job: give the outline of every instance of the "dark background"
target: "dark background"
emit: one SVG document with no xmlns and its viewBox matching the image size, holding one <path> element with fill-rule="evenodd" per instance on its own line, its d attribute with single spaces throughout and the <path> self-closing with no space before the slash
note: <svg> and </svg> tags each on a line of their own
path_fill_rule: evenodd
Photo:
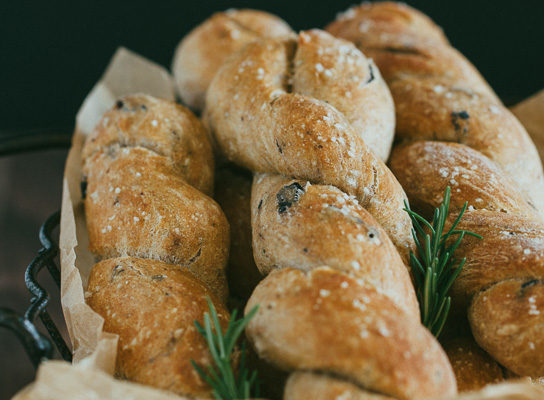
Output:
<svg viewBox="0 0 544 400">
<path fill-rule="evenodd" d="M 265 9 L 281 16 L 297 30 L 323 26 L 334 18 L 336 13 L 347 8 L 353 1 L 239 1 L 235 2 L 199 1 L 70 1 L 20 1 L 0 0 L 0 141 L 2 135 L 44 128 L 53 128 L 51 132 L 71 130 L 75 114 L 85 96 L 99 77 L 116 48 L 122 45 L 169 67 L 175 46 L 186 32 L 216 10 L 245 7 Z M 443 27 L 451 42 L 472 61 L 506 102 L 510 104 L 544 88 L 543 40 L 544 36 L 544 0 L 495 1 L 487 0 L 415 0 L 408 3 L 424 11 Z M 61 181 L 65 150 L 0 157 L 0 306 L 7 306 L 23 311 L 28 301 L 23 282 L 24 267 L 32 258 L 38 248 L 37 231 L 42 221 L 60 206 Z M 33 378 L 33 370 L 28 359 L 14 338 L 0 329 L 0 399 L 7 398 Z"/>
</svg>

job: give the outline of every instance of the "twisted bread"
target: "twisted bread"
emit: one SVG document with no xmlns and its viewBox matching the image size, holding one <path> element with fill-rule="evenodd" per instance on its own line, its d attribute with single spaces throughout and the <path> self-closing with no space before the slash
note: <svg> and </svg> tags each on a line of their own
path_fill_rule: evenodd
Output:
<svg viewBox="0 0 544 400">
<path fill-rule="evenodd" d="M 232 161 L 255 172 L 251 201 L 254 259 L 261 272 L 267 274 L 254 291 L 246 307 L 260 304 L 260 311 L 248 326 L 246 333 L 260 356 L 276 366 L 289 371 L 321 372 L 326 375 L 326 385 L 351 385 L 362 396 L 374 391 L 404 399 L 415 397 L 422 398 L 455 393 L 455 380 L 446 356 L 436 341 L 419 322 L 419 310 L 408 272 L 394 246 L 406 253 L 411 245 L 410 223 L 402 209 L 403 191 L 387 168 L 364 142 L 381 143 L 381 134 L 388 143 L 393 124 L 393 107 L 385 85 L 376 67 L 351 45 L 319 31 L 301 32 L 297 39 L 264 40 L 250 44 L 228 60 L 218 72 L 208 90 L 204 115 L 222 152 Z M 293 376 L 286 387 L 285 398 L 308 398 Z M 377 144 L 376 149 L 387 158 L 388 148 Z M 351 105 L 343 98 L 351 92 Z"/>
<path fill-rule="evenodd" d="M 172 68 L 179 94 L 183 102 L 193 109 L 199 111 L 203 109 L 206 91 L 215 73 L 228 57 L 238 51 L 247 43 L 263 37 L 277 37 L 292 34 L 290 27 L 280 18 L 265 12 L 254 10 L 236 10 L 232 9 L 214 14 L 203 23 L 192 30 L 180 43 L 175 52 Z"/>
<path fill-rule="evenodd" d="M 544 179 L 541 163 L 534 145 L 522 125 L 500 102 L 476 69 L 457 51 L 451 47 L 440 29 L 429 18 L 408 6 L 398 3 L 385 2 L 381 3 L 367 3 L 349 10 L 328 26 L 327 30 L 336 36 L 350 40 L 375 61 L 388 83 L 396 105 L 397 124 L 396 131 L 398 139 L 402 141 L 427 140 L 438 140 L 462 143 L 477 150 L 492 160 L 509 176 L 516 182 L 531 204 L 540 212 L 544 212 Z"/>
<path fill-rule="evenodd" d="M 363 394 L 365 389 L 402 399 L 435 397 L 442 394 L 451 395 L 455 393 L 455 380 L 446 356 L 440 346 L 418 320 L 407 314 L 388 297 L 375 288 L 347 274 L 326 267 L 314 268 L 308 272 L 288 268 L 276 269 L 258 285 L 248 303 L 246 310 L 260 303 L 260 311 L 247 327 L 247 334 L 260 356 L 287 370 L 320 371 L 331 375 L 330 380 L 352 381 Z M 297 393 L 304 395 L 292 381 L 286 388 L 285 398 L 307 398 L 293 396 Z"/>
<path fill-rule="evenodd" d="M 208 307 L 206 297 L 215 298 L 211 291 L 197 280 L 192 274 L 174 265 L 152 260 L 129 257 L 107 259 L 98 263 L 92 269 L 87 290 L 87 304 L 104 318 L 104 331 L 119 334 L 117 365 L 117 374 L 126 379 L 170 390 L 180 394 L 209 398 L 211 389 L 199 377 L 189 360 L 194 360 L 201 365 L 211 365 L 211 359 L 206 342 L 193 324 L 195 320 L 202 321 L 202 315 Z M 229 316 L 228 312 L 221 302 L 214 300 L 222 326 L 226 328 Z"/>
<path fill-rule="evenodd" d="M 334 186 L 355 197 L 374 216 L 390 236 L 402 255 L 406 257 L 412 244 L 409 218 L 403 210 L 404 192 L 392 174 L 366 143 L 388 142 L 387 151 L 377 145 L 376 149 L 387 159 L 394 126 L 392 101 L 377 68 L 349 43 L 337 40 L 322 31 L 301 32 L 297 39 L 264 40 L 250 44 L 235 55 L 218 71 L 208 90 L 204 116 L 219 146 L 228 159 L 253 171 L 275 173 Z M 346 93 L 351 93 L 352 102 L 345 101 Z"/>
<path fill-rule="evenodd" d="M 351 40 L 375 58 L 389 84 L 397 106 L 397 132 L 403 142 L 426 139 L 456 142 L 461 144 L 423 141 L 399 147 L 391 155 L 391 168 L 405 189 L 413 207 L 425 212 L 438 205 L 445 186 L 452 186 L 454 212 L 467 200 L 469 208 L 459 227 L 481 234 L 484 239 L 467 238 L 455 254 L 469 259 L 453 288 L 453 299 L 458 307 L 465 308 L 470 304 L 468 315 L 475 340 L 499 362 L 517 374 L 536 376 L 544 375 L 544 316 L 539 309 L 544 302 L 544 255 L 543 241 L 544 227 L 540 215 L 543 209 L 542 167 L 533 143 L 517 119 L 502 105 L 470 63 L 449 45 L 440 30 L 425 16 L 405 5 L 392 3 L 363 4 L 351 10 L 327 28 L 332 33 Z"/>
<path fill-rule="evenodd" d="M 458 209 L 461 202 L 469 201 L 469 209 L 460 224 L 460 229 L 470 230 L 483 236 L 483 240 L 466 238 L 455 253 L 460 257 L 467 257 L 467 262 L 452 288 L 452 297 L 455 308 L 468 309 L 468 315 L 475 338 L 479 344 L 503 365 L 520 375 L 540 376 L 544 373 L 542 356 L 544 336 L 541 327 L 544 322 L 544 316 L 539 313 L 544 299 L 542 285 L 544 275 L 544 225 L 537 214 L 519 195 L 513 183 L 489 160 L 477 152 L 462 145 L 437 142 L 417 142 L 408 146 L 398 148 L 393 152 L 391 167 L 406 189 L 414 204 L 421 204 L 423 209 L 434 206 L 442 189 L 455 179 L 455 201 L 452 206 Z M 431 174 L 434 178 L 424 181 L 425 185 L 419 184 Z M 426 163 L 425 172 L 421 167 Z"/>
<path fill-rule="evenodd" d="M 102 261 L 94 266 L 89 277 L 87 297 L 89 305 L 104 318 L 104 330 L 119 335 L 117 374 L 128 379 L 193 396 L 210 396 L 212 391 L 200 378 L 190 363 L 191 358 L 205 365 L 211 361 L 205 341 L 195 328 L 193 320 L 200 320 L 207 309 L 206 296 L 211 296 L 224 325 L 228 319 L 228 313 L 222 302 L 227 296 L 225 273 L 229 242 L 228 223 L 218 205 L 201 191 L 211 192 L 213 183 L 213 162 L 211 146 L 199 121 L 186 109 L 174 103 L 142 95 L 133 95 L 119 100 L 113 109 L 105 114 L 85 143 L 83 157 L 85 210 L 91 251 Z"/>
</svg>

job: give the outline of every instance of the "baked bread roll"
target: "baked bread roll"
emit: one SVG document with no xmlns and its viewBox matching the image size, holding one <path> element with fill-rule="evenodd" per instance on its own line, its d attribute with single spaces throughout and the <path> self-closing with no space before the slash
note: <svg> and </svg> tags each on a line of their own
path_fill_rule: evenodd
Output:
<svg viewBox="0 0 544 400">
<path fill-rule="evenodd" d="M 251 200 L 254 259 L 261 272 L 268 275 L 255 287 L 245 311 L 259 303 L 259 311 L 245 331 L 260 357 L 285 371 L 319 372 L 327 376 L 327 382 L 353 383 L 363 395 L 367 390 L 399 398 L 424 398 L 455 393 L 455 379 L 446 356 L 436 341 L 420 323 L 419 309 L 408 272 L 394 245 L 406 254 L 411 246 L 410 222 L 403 208 L 404 193 L 381 160 L 366 143 L 366 137 L 374 137 L 376 151 L 384 150 L 381 140 L 389 140 L 386 127 L 393 127 L 393 105 L 377 68 L 349 43 L 335 39 L 322 31 L 301 32 L 297 39 L 263 40 L 249 44 L 226 62 L 216 75 L 207 92 L 205 118 L 220 149 L 230 161 L 255 172 Z M 305 392 L 288 383 L 284 398 L 295 398 Z M 367 126 L 356 119 L 368 114 Z M 347 92 L 352 95 L 351 105 L 344 99 Z M 366 110 L 362 115 L 354 110 Z"/>
<path fill-rule="evenodd" d="M 443 190 L 455 178 L 453 210 L 459 210 L 461 202 L 468 201 L 469 207 L 459 225 L 459 229 L 464 229 L 480 234 L 484 239 L 466 237 L 456 251 L 456 257 L 467 257 L 467 262 L 452 287 L 452 306 L 460 310 L 468 310 L 468 316 L 476 341 L 501 364 L 520 375 L 540 376 L 544 374 L 542 355 L 543 332 L 540 327 L 544 320 L 540 312 L 544 299 L 541 283 L 544 277 L 544 224 L 531 206 L 521 198 L 514 184 L 489 160 L 477 152 L 462 145 L 438 142 L 417 142 L 408 146 L 400 147 L 393 152 L 391 166 L 397 176 L 407 189 L 408 196 L 413 200 L 412 204 L 421 204 L 423 209 L 436 206 Z M 433 175 L 433 179 L 427 180 L 428 175 Z M 429 162 L 422 168 L 425 159 Z M 425 185 L 414 184 L 425 181 Z"/>
<path fill-rule="evenodd" d="M 390 96 L 377 68 L 348 42 L 338 40 L 320 30 L 301 32 L 296 39 L 268 39 L 250 44 L 228 60 L 218 72 L 208 90 L 204 117 L 220 149 L 230 161 L 253 171 L 275 173 L 313 182 L 332 185 L 357 198 L 361 205 L 369 211 L 385 229 L 406 260 L 412 244 L 409 216 L 403 211 L 405 196 L 398 182 L 380 159 L 366 143 L 389 143 L 386 149 L 376 146 L 383 158 L 387 158 L 394 128 L 393 106 Z M 352 97 L 351 101 L 344 100 L 349 92 Z"/>
<path fill-rule="evenodd" d="M 90 249 L 100 261 L 91 271 L 87 291 L 87 303 L 104 318 L 104 330 L 119 335 L 116 374 L 122 377 L 192 397 L 211 397 L 211 389 L 200 377 L 190 362 L 191 358 L 204 367 L 211 363 L 206 343 L 194 326 L 195 319 L 201 321 L 208 308 L 206 297 L 210 297 L 219 313 L 221 322 L 226 326 L 229 316 L 224 304 L 228 294 L 225 273 L 229 244 L 229 226 L 219 206 L 203 192 L 211 193 L 213 185 L 213 162 L 211 145 L 201 123 L 188 110 L 174 103 L 144 95 L 132 95 L 121 99 L 103 117 L 87 140 L 83 149 L 84 201 Z"/>
<path fill-rule="evenodd" d="M 422 399 L 455 394 L 455 379 L 446 356 L 438 343 L 426 328 L 421 325 L 418 319 L 412 318 L 386 296 L 363 282 L 345 273 L 322 267 L 306 272 L 290 268 L 282 268 L 273 271 L 258 285 L 248 303 L 246 311 L 259 304 L 261 309 L 247 327 L 247 334 L 258 352 L 262 357 L 287 370 L 318 371 L 329 374 L 339 379 L 355 383 L 361 391 L 365 389 L 401 399 Z M 293 398 L 289 389 L 297 389 L 295 384 L 287 384 L 285 398 Z"/>
<path fill-rule="evenodd" d="M 452 187 L 452 219 L 464 202 L 468 201 L 469 207 L 458 228 L 483 235 L 483 240 L 467 237 L 456 251 L 456 257 L 467 257 L 467 262 L 452 289 L 452 297 L 456 307 L 468 309 L 468 315 L 475 341 L 501 364 L 519 375 L 544 376 L 544 316 L 539 309 L 544 304 L 543 223 L 541 217 L 544 203 L 542 167 L 534 145 L 518 120 L 503 106 L 471 64 L 450 46 L 439 28 L 424 15 L 403 4 L 391 3 L 364 4 L 349 11 L 327 28 L 333 34 L 353 41 L 361 49 L 373 57 L 388 82 L 397 107 L 397 131 L 401 144 L 392 154 L 390 166 L 406 191 L 413 207 L 418 211 L 427 212 L 439 204 L 446 186 Z"/>
<path fill-rule="evenodd" d="M 486 353 L 479 347 L 476 344 L 472 338 L 468 336 L 464 336 L 449 340 L 444 343 L 444 347 L 454 371 L 459 392 L 475 391 L 480 389 L 489 384 L 498 383 L 505 380 L 502 368 Z"/>
<path fill-rule="evenodd" d="M 540 212 L 544 212 L 544 176 L 541 163 L 536 149 L 525 129 L 509 110 L 505 108 L 485 81 L 470 62 L 449 44 L 441 29 L 425 15 L 402 3 L 381 2 L 363 4 L 346 12 L 326 28 L 333 35 L 350 40 L 376 62 L 388 84 L 395 101 L 397 121 L 396 132 L 398 141 L 439 140 L 464 144 L 480 152 L 492 160 L 516 183 L 532 205 Z"/>
<path fill-rule="evenodd" d="M 202 325 L 204 312 L 208 309 L 207 296 L 213 299 L 222 326 L 226 329 L 229 316 L 228 311 L 206 286 L 199 282 L 192 274 L 178 266 L 152 260 L 130 257 L 121 257 L 101 261 L 92 268 L 86 294 L 86 303 L 104 318 L 104 330 L 119 335 L 116 369 L 118 376 L 126 379 L 172 391 L 181 394 L 208 398 L 211 394 L 209 386 L 201 380 L 190 361 L 193 360 L 200 365 L 211 365 L 211 356 L 205 339 L 196 329 L 194 321 L 198 320 Z"/>
<path fill-rule="evenodd" d="M 213 161 L 211 148 L 201 124 L 188 110 L 174 103 L 141 95 L 136 95 L 119 100 L 114 109 L 106 113 L 86 142 L 83 151 L 84 164 L 83 171 L 86 183 L 85 211 L 91 251 L 100 258 L 130 256 L 160 260 L 186 268 L 210 287 L 219 298 L 226 300 L 227 292 L 225 269 L 228 257 L 229 229 L 225 216 L 217 204 L 198 189 L 211 193 L 213 182 Z"/>
<path fill-rule="evenodd" d="M 271 14 L 261 11 L 244 9 L 240 10 L 231 9 L 224 12 L 216 13 L 191 31 L 180 43 L 175 52 L 172 69 L 179 95 L 184 103 L 194 110 L 199 111 L 204 108 L 205 93 L 216 72 L 228 57 L 236 52 L 249 42 L 265 37 L 277 37 L 292 34 L 290 27 L 281 19 Z"/>
<path fill-rule="evenodd" d="M 328 375 L 311 372 L 296 372 L 292 374 L 287 382 L 284 400 L 300 400 L 304 399 L 321 400 L 339 399 L 344 400 L 392 400 L 395 398 L 362 390 L 356 384 L 343 380 L 337 379 Z"/>
<path fill-rule="evenodd" d="M 322 185 L 313 185 L 306 181 L 295 180 L 278 175 L 256 174 L 252 192 L 252 217 L 254 258 L 261 273 L 266 274 L 279 267 L 290 267 L 308 271 L 324 265 L 351 275 L 375 288 L 388 297 L 413 319 L 418 320 L 420 315 L 417 301 L 408 271 L 387 234 L 374 218 L 364 209 L 354 197 L 350 197 L 334 186 Z"/>
</svg>

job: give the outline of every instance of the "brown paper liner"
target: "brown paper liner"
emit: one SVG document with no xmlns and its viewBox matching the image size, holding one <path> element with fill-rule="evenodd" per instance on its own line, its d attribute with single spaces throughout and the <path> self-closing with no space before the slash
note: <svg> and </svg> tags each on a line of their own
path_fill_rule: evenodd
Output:
<svg viewBox="0 0 544 400">
<path fill-rule="evenodd" d="M 64 174 L 61 219 L 61 230 L 59 243 L 61 260 L 61 302 L 69 334 L 73 347 L 73 365 L 60 361 L 43 362 L 37 373 L 36 381 L 14 396 L 15 400 L 34 399 L 39 400 L 72 398 L 85 399 L 183 399 L 176 395 L 134 383 L 118 380 L 113 377 L 117 347 L 117 336 L 103 331 L 103 318 L 92 310 L 85 302 L 85 289 L 90 271 L 95 262 L 94 257 L 88 250 L 89 241 L 87 232 L 80 187 L 81 177 L 81 152 L 85 139 L 106 110 L 110 108 L 118 97 L 136 93 L 143 93 L 171 100 L 175 99 L 172 78 L 164 68 L 142 57 L 123 48 L 118 48 L 103 76 L 85 99 L 76 117 L 76 127 Z M 525 380 L 488 386 L 480 391 L 457 396 L 457 400 L 521 400 L 544 399 L 544 389 Z M 530 132 L 542 155 L 544 151 L 544 91 L 512 108 L 514 112 Z"/>
</svg>

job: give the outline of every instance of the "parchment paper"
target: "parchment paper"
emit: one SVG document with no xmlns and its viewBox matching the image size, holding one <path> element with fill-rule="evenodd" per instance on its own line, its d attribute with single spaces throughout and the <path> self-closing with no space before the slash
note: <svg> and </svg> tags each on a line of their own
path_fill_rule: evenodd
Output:
<svg viewBox="0 0 544 400">
<path fill-rule="evenodd" d="M 526 128 L 538 149 L 541 160 L 544 160 L 544 90 L 541 91 L 511 108 L 511 110 Z"/>
<path fill-rule="evenodd" d="M 164 68 L 123 48 L 119 48 L 113 57 L 103 76 L 87 96 L 76 116 L 76 126 L 71 149 L 68 156 L 64 173 L 60 236 L 59 242 L 61 263 L 61 302 L 70 338 L 73 345 L 74 360 L 76 364 L 86 357 L 90 357 L 89 363 L 111 374 L 114 372 L 117 336 L 102 331 L 103 319 L 85 303 L 84 292 L 90 271 L 95 262 L 93 255 L 88 250 L 89 241 L 84 214 L 80 185 L 81 179 L 81 152 L 86 136 L 90 133 L 105 111 L 112 107 L 117 97 L 137 93 L 144 93 L 174 101 L 175 95 L 172 78 Z"/>
<path fill-rule="evenodd" d="M 74 353 L 74 365 L 59 361 L 47 361 L 40 366 L 35 382 L 20 392 L 14 399 L 116 399 L 183 399 L 170 393 L 113 378 L 117 345 L 117 336 L 103 331 L 103 318 L 86 305 L 84 292 L 90 270 L 96 261 L 88 249 L 88 238 L 80 189 L 81 173 L 81 152 L 84 141 L 104 112 L 110 108 L 118 97 L 135 93 L 144 93 L 171 100 L 176 99 L 171 76 L 164 68 L 124 48 L 118 48 L 103 76 L 84 101 L 76 117 L 76 127 L 64 174 L 61 219 L 61 231 L 59 244 L 61 260 L 61 301 Z M 459 395 L 458 400 L 521 400 L 544 399 L 544 389 L 527 381 L 490 385 L 477 393 Z M 544 91 L 512 108 L 514 112 L 527 128 L 539 148 L 540 154 L 544 154 Z"/>
</svg>

